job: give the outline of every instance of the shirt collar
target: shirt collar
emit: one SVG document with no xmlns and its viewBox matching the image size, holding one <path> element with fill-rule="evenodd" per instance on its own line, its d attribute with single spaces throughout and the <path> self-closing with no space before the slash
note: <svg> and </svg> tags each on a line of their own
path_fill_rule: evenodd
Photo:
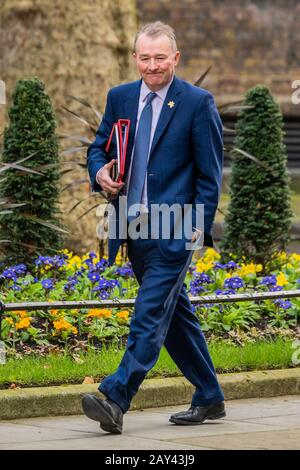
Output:
<svg viewBox="0 0 300 470">
<path fill-rule="evenodd" d="M 162 88 L 160 90 L 156 91 L 157 96 L 163 100 L 161 101 L 164 101 L 168 91 L 174 79 L 174 74 L 172 78 L 169 82 L 169 83 Z M 151 91 L 144 81 L 142 80 L 141 88 L 140 92 L 140 96 L 142 101 L 145 101 L 146 98 Z"/>
</svg>

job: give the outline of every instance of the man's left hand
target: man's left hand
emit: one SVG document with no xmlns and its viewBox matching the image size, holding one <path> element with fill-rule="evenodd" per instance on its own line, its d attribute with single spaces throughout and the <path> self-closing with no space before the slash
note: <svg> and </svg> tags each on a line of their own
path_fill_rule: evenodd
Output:
<svg viewBox="0 0 300 470">
<path fill-rule="evenodd" d="M 202 231 L 198 229 L 193 229 L 195 230 L 192 234 L 191 242 L 194 243 L 198 240 L 202 233 Z"/>
</svg>

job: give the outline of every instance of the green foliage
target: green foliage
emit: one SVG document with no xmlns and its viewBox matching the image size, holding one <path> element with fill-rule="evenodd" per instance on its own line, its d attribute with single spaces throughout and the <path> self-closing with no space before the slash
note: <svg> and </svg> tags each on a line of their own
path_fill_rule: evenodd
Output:
<svg viewBox="0 0 300 470">
<path fill-rule="evenodd" d="M 50 353 L 44 352 L 22 356 L 18 353 L 10 354 L 14 351 L 7 351 L 7 362 L 0 367 L 0 388 L 7 388 L 13 383 L 18 386 L 44 386 L 58 384 L 82 383 L 85 377 L 94 377 L 95 384 L 104 377 L 113 373 L 118 366 L 124 354 L 124 346 L 120 347 L 113 346 L 84 350 L 77 346 L 66 354 L 60 353 L 54 348 Z M 218 373 L 223 373 L 256 370 L 276 369 L 292 367 L 293 343 L 290 338 L 279 338 L 273 341 L 259 340 L 238 345 L 223 340 L 215 341 L 209 341 L 208 346 L 214 363 Z M 165 377 L 178 376 L 182 374 L 163 347 L 157 362 L 152 370 L 148 373 L 147 377 Z"/>
<path fill-rule="evenodd" d="M 20 170 L 8 170 L 0 186 L 0 198 L 8 198 L 14 204 L 21 204 L 12 211 L 0 215 L 0 240 L 9 240 L 9 244 L 5 244 L 5 258 L 30 263 L 33 255 L 53 253 L 62 246 L 62 230 L 59 226 L 57 205 L 59 194 L 59 169 L 58 142 L 55 132 L 55 119 L 50 99 L 45 92 L 43 83 L 37 77 L 18 81 L 12 96 L 12 105 L 9 111 L 10 122 L 4 133 L 3 163 L 13 163 L 34 154 L 33 158 L 27 161 L 27 168 L 32 169 L 31 173 Z"/>
<path fill-rule="evenodd" d="M 212 331 L 215 333 L 221 333 L 228 332 L 235 329 L 240 329 L 249 330 L 252 325 L 256 323 L 256 321 L 260 319 L 262 308 L 250 301 L 249 302 L 237 303 L 230 305 L 220 305 L 216 304 L 213 306 L 210 305 L 205 308 L 200 308 L 197 313 L 201 326 L 202 331 Z M 272 311 L 272 306 L 270 306 L 270 311 Z"/>
<path fill-rule="evenodd" d="M 235 150 L 232 168 L 230 191 L 231 200 L 225 219 L 224 235 L 221 244 L 223 259 L 228 261 L 231 252 L 235 254 L 238 260 L 243 259 L 266 265 L 273 257 L 276 252 L 284 250 L 289 241 L 289 234 L 292 214 L 290 202 L 290 194 L 286 152 L 283 142 L 283 121 L 280 109 L 266 86 L 260 85 L 248 91 L 245 101 L 246 108 L 241 112 L 237 123 L 235 147 L 243 152 Z"/>
<path fill-rule="evenodd" d="M 53 257 L 40 257 L 34 261 L 34 267 L 29 271 L 25 265 L 0 266 L 0 299 L 4 304 L 45 301 L 49 303 L 49 310 L 5 310 L 1 324 L 1 338 L 7 346 L 18 352 L 35 351 L 51 351 L 53 347 L 66 350 L 77 348 L 100 347 L 113 344 L 124 344 L 128 334 L 133 307 L 122 307 L 118 301 L 137 297 L 138 283 L 129 264 L 109 266 L 107 259 L 100 259 L 93 251 L 80 257 L 66 250 Z M 275 290 L 293 290 L 299 288 L 300 255 L 281 253 L 280 267 L 266 276 L 261 274 L 261 266 L 251 264 L 240 266 L 233 262 L 223 265 L 218 262 L 220 254 L 209 248 L 203 257 L 193 264 L 187 274 L 185 281 L 188 294 L 194 296 L 205 296 L 216 295 L 216 303 L 202 303 L 194 306 L 194 311 L 198 318 L 202 329 L 209 337 L 229 339 L 240 344 L 245 341 L 265 338 L 272 339 L 278 336 L 295 337 L 299 329 L 300 299 L 285 300 L 285 291 L 281 293 L 282 298 L 274 300 L 233 302 L 222 303 L 217 300 L 219 295 L 269 292 Z M 85 300 L 115 300 L 114 308 L 105 308 L 103 304 L 96 308 L 88 308 L 80 302 Z M 80 303 L 80 307 L 72 309 L 65 307 L 56 309 L 52 303 L 56 301 L 75 301 Z"/>
</svg>

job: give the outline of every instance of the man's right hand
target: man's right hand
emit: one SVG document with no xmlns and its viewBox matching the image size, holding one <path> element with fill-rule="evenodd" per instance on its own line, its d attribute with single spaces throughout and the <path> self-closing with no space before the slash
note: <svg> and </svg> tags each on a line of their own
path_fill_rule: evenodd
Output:
<svg viewBox="0 0 300 470">
<path fill-rule="evenodd" d="M 116 159 L 112 160 L 108 163 L 103 166 L 98 172 L 96 176 L 96 179 L 98 183 L 103 189 L 105 191 L 116 196 L 124 185 L 124 183 L 122 182 L 118 183 L 112 180 L 111 176 L 112 166 L 116 163 Z"/>
</svg>

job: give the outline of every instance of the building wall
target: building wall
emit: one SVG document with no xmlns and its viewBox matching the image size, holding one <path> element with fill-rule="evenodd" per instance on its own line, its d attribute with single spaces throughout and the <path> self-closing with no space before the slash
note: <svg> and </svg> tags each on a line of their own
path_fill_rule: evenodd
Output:
<svg viewBox="0 0 300 470">
<path fill-rule="evenodd" d="M 220 104 L 240 98 L 247 89 L 259 83 L 263 83 L 269 86 L 281 104 L 285 113 L 291 115 L 300 114 L 300 105 L 291 104 L 291 95 L 293 91 L 291 84 L 294 80 L 300 79 L 300 0 L 294 0 L 140 0 L 136 0 L 140 24 L 158 19 L 168 23 L 175 28 L 179 48 L 182 53 L 181 65 L 178 69 L 178 75 L 192 82 L 196 80 L 211 64 L 213 67 L 205 81 L 204 86 L 212 91 Z"/>
<path fill-rule="evenodd" d="M 46 89 L 53 103 L 58 123 L 58 133 L 84 136 L 93 139 L 93 134 L 88 132 L 88 128 L 62 110 L 64 106 L 80 114 L 84 114 L 84 107 L 73 101 L 68 95 L 72 95 L 86 100 L 103 112 L 108 89 L 123 81 L 133 80 L 135 75 L 130 61 L 132 40 L 136 31 L 136 7 L 135 0 L 71 0 L 0 0 L 0 79 L 5 81 L 7 104 L 0 106 L 0 133 L 8 123 L 7 112 L 11 102 L 11 96 L 17 80 L 36 75 L 45 83 Z M 70 231 L 68 247 L 78 252 L 97 248 L 96 226 L 99 221 L 93 209 L 84 218 L 79 217 L 102 200 L 97 196 L 90 197 L 90 186 L 85 168 L 65 164 L 62 169 L 74 169 L 62 176 L 62 189 L 60 209 L 63 214 L 63 221 Z M 86 150 L 62 156 L 62 161 L 86 162 Z M 78 145 L 78 141 L 61 140 L 61 149 Z M 78 201 L 84 201 L 72 213 L 68 213 Z M 92 112 L 87 115 L 91 121 Z"/>
</svg>

